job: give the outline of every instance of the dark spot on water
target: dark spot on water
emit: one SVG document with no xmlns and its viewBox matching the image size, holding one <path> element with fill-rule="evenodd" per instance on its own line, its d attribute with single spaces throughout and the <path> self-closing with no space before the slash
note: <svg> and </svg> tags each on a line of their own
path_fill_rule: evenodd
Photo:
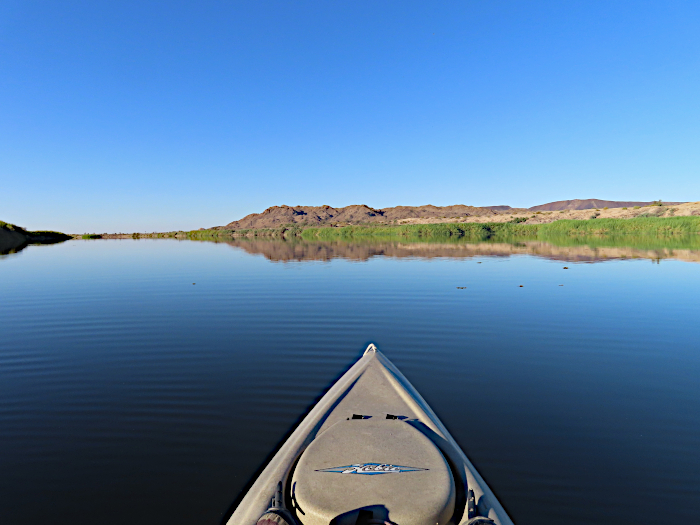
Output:
<svg viewBox="0 0 700 525">
<path fill-rule="evenodd" d="M 570 269 L 567 267 L 563 267 L 563 269 Z"/>
</svg>

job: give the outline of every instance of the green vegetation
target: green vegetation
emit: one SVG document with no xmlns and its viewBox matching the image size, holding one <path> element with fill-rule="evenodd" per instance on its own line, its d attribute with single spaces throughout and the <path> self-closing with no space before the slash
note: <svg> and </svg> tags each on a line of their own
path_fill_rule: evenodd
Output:
<svg viewBox="0 0 700 525">
<path fill-rule="evenodd" d="M 98 234 L 84 234 L 80 237 L 83 239 L 101 239 L 102 237 L 102 235 Z"/>
<path fill-rule="evenodd" d="M 666 218 L 650 217 L 640 217 L 629 219 L 598 219 L 594 221 L 563 220 L 541 225 L 538 234 L 553 235 L 595 235 L 599 236 L 606 235 L 637 235 L 662 236 L 696 234 L 700 233 L 700 216 L 686 216 L 684 217 L 670 217 Z"/>
<path fill-rule="evenodd" d="M 223 240 L 233 237 L 250 237 L 273 238 L 285 238 L 299 236 L 304 229 L 298 226 L 285 226 L 279 228 L 257 229 L 227 230 L 196 230 L 188 232 L 173 232 L 173 234 L 157 234 L 159 235 L 175 237 L 182 237 L 193 240 Z"/>
<path fill-rule="evenodd" d="M 508 223 L 445 223 L 441 224 L 419 224 L 396 226 L 350 226 L 335 228 L 308 228 L 302 231 L 300 236 L 304 239 L 311 240 L 322 240 L 359 239 L 371 237 L 378 237 L 388 239 L 426 239 L 441 240 L 449 238 L 456 238 L 475 241 L 489 239 L 493 237 L 508 238 L 530 236 L 536 235 L 538 225 L 532 225 Z"/>
<path fill-rule="evenodd" d="M 396 238 L 420 238 L 443 239 L 449 237 L 458 237 L 466 240 L 522 238 L 522 237 L 541 238 L 553 236 L 617 236 L 626 235 L 663 237 L 696 234 L 700 233 L 700 216 L 663 218 L 653 217 L 643 217 L 627 219 L 566 220 L 560 220 L 545 224 L 524 224 L 522 220 L 515 219 L 505 223 L 470 223 L 420 224 L 396 226 L 350 226 L 337 228 L 317 227 L 301 230 L 300 236 L 305 239 L 328 240 L 373 237 Z"/>
<path fill-rule="evenodd" d="M 35 237 L 39 237 L 54 238 L 58 239 L 65 240 L 71 237 L 60 232 L 39 230 L 41 231 L 28 231 L 21 227 L 13 224 L 2 221 L 0 221 L 0 229 L 3 229 L 7 231 L 12 231 L 23 235 L 30 238 Z"/>
<path fill-rule="evenodd" d="M 304 228 L 299 225 L 286 225 L 281 228 L 237 230 L 202 230 L 147 234 L 134 234 L 133 238 L 164 238 L 185 239 L 216 242 L 226 242 L 235 238 L 248 240 L 265 239 L 292 242 L 332 242 L 351 243 L 360 242 L 465 243 L 473 242 L 516 243 L 531 241 L 540 241 L 559 246 L 628 247 L 649 250 L 687 249 L 700 250 L 700 216 L 668 217 L 663 218 L 652 216 L 629 219 L 600 219 L 597 214 L 592 217 L 597 220 L 559 220 L 544 224 L 528 224 L 526 218 L 522 217 L 501 223 L 453 223 L 397 225 L 368 225 L 313 227 Z M 661 207 L 655 209 L 666 210 Z"/>
<path fill-rule="evenodd" d="M 560 247 L 568 247 L 587 246 L 591 248 L 632 248 L 640 250 L 658 251 L 669 250 L 700 250 L 700 235 L 694 234 L 662 236 L 648 235 L 622 234 L 624 235 L 582 235 L 578 236 L 560 235 L 539 235 L 536 240 Z"/>
<path fill-rule="evenodd" d="M 5 221 L 0 221 L 0 228 L 4 229 L 8 231 L 14 231 L 22 234 L 27 235 L 29 232 L 18 226 L 13 224 L 4 222 Z"/>
<path fill-rule="evenodd" d="M 572 220 L 564 219 L 544 224 L 526 224 L 527 218 L 521 217 L 502 223 L 450 223 L 372 226 L 364 225 L 333 227 L 301 227 L 297 225 L 288 225 L 280 228 L 237 230 L 199 230 L 187 232 L 174 232 L 155 234 L 140 234 L 140 237 L 179 238 L 198 240 L 225 240 L 233 237 L 302 239 L 309 240 L 346 240 L 375 238 L 401 240 L 413 239 L 442 240 L 450 238 L 470 241 L 521 239 L 526 238 L 544 240 L 549 237 L 570 237 L 611 236 L 618 237 L 628 235 L 652 237 L 662 237 L 700 234 L 700 216 L 659 218 L 652 216 L 627 219 L 600 219 L 597 214 L 590 216 L 597 220 Z"/>
</svg>

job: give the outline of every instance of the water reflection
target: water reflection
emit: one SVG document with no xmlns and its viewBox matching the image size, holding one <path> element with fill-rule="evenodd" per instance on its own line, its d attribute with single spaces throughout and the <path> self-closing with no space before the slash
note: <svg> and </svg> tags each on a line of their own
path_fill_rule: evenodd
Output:
<svg viewBox="0 0 700 525">
<path fill-rule="evenodd" d="M 38 240 L 31 238 L 27 238 L 22 235 L 11 233 L 9 235 L 4 229 L 0 234 L 0 260 L 6 256 L 17 254 L 31 245 L 41 245 L 56 244 L 65 242 L 69 237 L 52 239 L 42 238 Z"/>
<path fill-rule="evenodd" d="M 28 242 L 20 235 L 13 236 L 9 235 L 3 235 L 0 231 L 0 257 L 13 254 L 18 252 L 22 250 L 28 246 Z"/>
<path fill-rule="evenodd" d="M 482 242 L 478 243 L 456 242 L 405 242 L 399 241 L 323 242 L 235 239 L 226 242 L 229 246 L 243 250 L 250 254 L 262 255 L 269 260 L 277 262 L 302 261 L 328 261 L 337 258 L 359 261 L 365 261 L 375 257 L 407 258 L 467 258 L 484 256 L 499 257 L 508 257 L 518 255 L 528 255 L 553 260 L 576 262 L 598 262 L 629 259 L 647 259 L 658 262 L 664 259 L 675 259 L 690 262 L 700 262 L 700 249 L 666 247 L 602 246 L 593 244 L 559 245 L 554 243 L 535 240 L 516 242 Z"/>
<path fill-rule="evenodd" d="M 672 259 L 698 263 L 700 259 L 700 236 L 668 238 L 638 238 L 628 236 L 615 238 L 566 238 L 545 240 L 531 239 L 525 240 L 469 242 L 459 238 L 451 238 L 444 240 L 402 240 L 368 239 L 345 241 L 319 241 L 247 238 L 215 239 L 197 240 L 193 242 L 211 242 L 225 244 L 253 255 L 261 255 L 272 262 L 313 261 L 328 261 L 339 258 L 361 262 L 376 257 L 403 258 L 469 258 L 485 256 L 496 257 L 506 257 L 526 255 L 552 260 L 575 262 L 599 262 L 630 259 L 646 259 L 656 262 L 666 259 Z M 0 259 L 16 254 L 31 245 L 27 241 L 17 244 L 0 245 Z"/>
<path fill-rule="evenodd" d="M 629 237 L 615 246 L 609 239 L 502 242 L 378 240 L 367 242 L 270 242 L 232 239 L 229 246 L 171 240 L 72 241 L 40 250 L 33 246 L 0 263 L 0 400 L 0 523 L 92 525 L 97 515 L 101 525 L 178 523 L 221 524 L 223 515 L 296 421 L 371 341 L 376 342 L 432 406 L 518 523 L 553 523 L 557 525 L 647 523 L 660 512 L 669 523 L 695 523 L 700 512 L 700 351 L 700 280 L 693 264 L 579 264 L 576 271 L 561 271 L 574 262 L 637 256 L 655 259 L 674 257 L 697 261 L 700 249 L 688 239 L 657 247 L 650 238 L 631 245 Z M 269 261 L 326 260 L 337 257 L 369 263 L 280 264 Z M 572 261 L 553 264 L 544 256 Z"/>
</svg>

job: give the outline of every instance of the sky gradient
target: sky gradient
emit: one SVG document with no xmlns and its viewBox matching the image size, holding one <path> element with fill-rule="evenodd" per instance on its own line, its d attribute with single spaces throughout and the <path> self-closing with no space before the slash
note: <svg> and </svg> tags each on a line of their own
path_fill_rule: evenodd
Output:
<svg viewBox="0 0 700 525">
<path fill-rule="evenodd" d="M 589 198 L 617 200 L 700 200 L 700 1 L 507 1 L 503 0 L 343 2 L 339 1 L 101 2 L 5 0 L 0 8 L 0 219 L 34 229 L 52 229 L 74 233 L 185 230 L 224 224 L 273 205 L 447 205 L 451 204 L 531 206 L 554 200 Z"/>
</svg>

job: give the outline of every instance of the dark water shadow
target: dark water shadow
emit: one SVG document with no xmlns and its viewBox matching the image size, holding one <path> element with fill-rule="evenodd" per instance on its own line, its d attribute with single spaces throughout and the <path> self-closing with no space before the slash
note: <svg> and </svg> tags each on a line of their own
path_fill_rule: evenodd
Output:
<svg viewBox="0 0 700 525">
<path fill-rule="evenodd" d="M 46 235 L 35 235 L 29 236 L 13 231 L 8 231 L 4 229 L 0 229 L 0 257 L 19 253 L 30 245 L 40 245 L 61 243 L 72 238 L 64 234 Z"/>
</svg>

